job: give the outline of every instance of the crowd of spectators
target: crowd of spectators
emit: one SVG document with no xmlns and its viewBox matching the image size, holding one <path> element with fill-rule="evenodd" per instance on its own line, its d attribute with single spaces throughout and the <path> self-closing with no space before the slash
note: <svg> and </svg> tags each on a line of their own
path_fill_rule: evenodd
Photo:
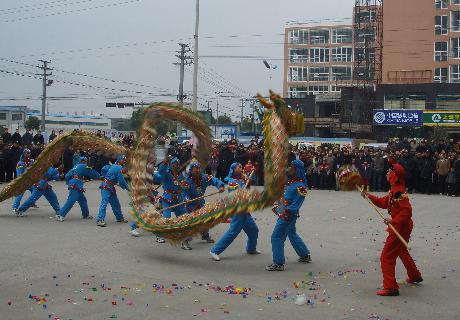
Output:
<svg viewBox="0 0 460 320">
<path fill-rule="evenodd" d="M 309 189 L 338 190 L 337 181 L 337 173 L 341 167 L 346 166 L 361 173 L 365 187 L 372 191 L 386 191 L 388 187 L 385 176 L 389 166 L 388 161 L 391 157 L 404 166 L 406 170 L 406 184 L 409 192 L 455 196 L 460 196 L 460 141 L 456 142 L 452 140 L 435 142 L 426 140 L 402 140 L 391 140 L 385 148 L 357 147 L 323 144 L 319 146 L 305 146 L 301 147 L 290 145 L 288 160 L 300 159 L 304 162 Z M 253 140 L 245 144 L 240 143 L 235 139 L 214 142 L 206 171 L 222 180 L 227 176 L 230 165 L 234 162 L 240 162 L 248 173 L 254 171 L 253 180 L 256 185 L 264 185 L 264 152 L 263 141 Z M 43 135 L 28 130 L 21 136 L 18 131 L 12 134 L 5 130 L 0 145 L 0 182 L 8 182 L 16 177 L 16 165 L 24 148 L 31 149 L 32 158 L 37 158 L 45 146 Z M 70 146 L 61 157 L 65 173 L 71 169 L 82 155 L 88 156 L 90 165 L 99 170 L 111 160 L 95 152 L 74 149 Z M 182 144 L 175 143 L 169 146 L 168 155 L 176 157 L 184 164 L 192 157 L 192 146 L 186 143 Z M 99 130 L 95 134 L 132 149 L 135 142 L 135 134 L 108 134 Z M 49 137 L 49 142 L 64 132 L 57 133 L 53 131 Z"/>
<path fill-rule="evenodd" d="M 386 191 L 389 187 L 385 178 L 389 167 L 388 159 L 392 158 L 403 165 L 406 170 L 406 183 L 409 192 L 455 196 L 460 195 L 460 140 L 456 143 L 452 140 L 435 142 L 424 140 L 419 141 L 403 139 L 390 141 L 386 148 L 356 147 L 326 144 L 316 147 L 299 147 L 291 145 L 288 157 L 289 162 L 297 158 L 304 162 L 307 175 L 308 185 L 310 189 L 338 190 L 337 181 L 337 173 L 341 167 L 345 166 L 361 173 L 365 187 L 372 191 Z M 264 151 L 262 142 L 253 139 L 249 145 L 242 145 L 236 139 L 213 144 L 209 162 L 206 171 L 221 179 L 225 178 L 232 163 L 238 162 L 245 166 L 252 166 L 255 170 L 255 180 L 257 185 L 263 185 L 263 173 Z M 191 146 L 184 144 L 178 144 L 169 149 L 169 154 L 178 157 L 183 164 L 191 157 Z"/>
</svg>

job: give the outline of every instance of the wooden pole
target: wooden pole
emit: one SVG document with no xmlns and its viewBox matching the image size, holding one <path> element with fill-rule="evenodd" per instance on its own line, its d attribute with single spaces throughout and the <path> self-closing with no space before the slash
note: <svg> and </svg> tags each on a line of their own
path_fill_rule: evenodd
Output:
<svg viewBox="0 0 460 320">
<path fill-rule="evenodd" d="M 371 201 L 367 195 L 368 194 L 363 193 L 363 188 L 357 185 L 356 184 L 357 189 L 364 195 L 366 199 L 373 208 L 381 217 L 384 221 L 386 220 L 385 216 L 382 214 L 375 204 Z M 404 245 L 405 245 L 408 250 L 412 250 L 411 249 L 408 243 L 401 235 L 391 223 L 387 223 L 390 228 Z"/>
</svg>

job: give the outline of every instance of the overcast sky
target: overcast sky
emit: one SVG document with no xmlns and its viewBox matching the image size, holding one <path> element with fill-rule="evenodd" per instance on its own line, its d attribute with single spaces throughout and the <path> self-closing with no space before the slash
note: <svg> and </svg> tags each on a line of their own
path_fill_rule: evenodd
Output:
<svg viewBox="0 0 460 320">
<path fill-rule="evenodd" d="M 87 112 L 108 113 L 112 115 L 130 110 L 114 110 L 105 108 L 105 102 L 173 101 L 178 90 L 179 70 L 173 63 L 177 61 L 175 54 L 179 42 L 190 43 L 193 50 L 194 16 L 195 0 L 190 0 L 13 0 L 0 0 L 0 57 L 26 64 L 36 65 L 38 59 L 50 59 L 52 67 L 69 73 L 53 71 L 53 79 L 94 87 L 90 88 L 56 82 L 48 90 L 48 97 L 63 97 L 70 100 L 49 100 L 49 112 Z M 284 27 L 287 21 L 313 21 L 337 19 L 349 24 L 354 0 L 201 0 L 200 46 L 201 68 L 199 83 L 199 109 L 207 105 L 207 100 L 211 100 L 211 107 L 216 107 L 215 92 L 229 91 L 233 95 L 253 95 L 258 91 L 265 93 L 270 87 L 280 92 L 282 88 Z M 26 105 L 32 108 L 40 108 L 40 100 L 7 100 L 24 98 L 37 99 L 41 96 L 42 87 L 40 78 L 29 78 L 0 73 L 0 105 Z M 0 60 L 0 70 L 34 76 L 40 70 L 29 66 Z M 241 112 L 236 101 L 219 98 L 220 110 L 235 117 Z M 191 92 L 192 86 L 191 67 L 186 71 L 185 91 Z M 269 71 L 262 62 L 266 58 L 275 69 Z M 114 82 L 73 74 L 77 73 L 109 79 Z M 138 97 L 121 98 L 126 95 L 134 95 Z M 163 93 L 170 96 L 157 96 Z"/>
</svg>

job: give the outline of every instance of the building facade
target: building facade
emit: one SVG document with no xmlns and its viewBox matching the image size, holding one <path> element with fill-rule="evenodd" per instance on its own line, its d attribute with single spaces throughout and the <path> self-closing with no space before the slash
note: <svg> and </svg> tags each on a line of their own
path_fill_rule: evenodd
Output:
<svg viewBox="0 0 460 320">
<path fill-rule="evenodd" d="M 108 131 L 112 129 L 111 123 L 111 119 L 104 116 L 86 115 L 70 114 L 58 113 L 56 114 L 46 114 L 45 123 L 47 132 L 51 132 L 51 130 L 60 131 L 58 130 L 70 131 L 78 129 L 89 131 L 103 130 Z M 28 112 L 27 117 L 33 116 L 41 119 L 41 112 Z"/>
<path fill-rule="evenodd" d="M 460 0 L 407 0 L 403 1 L 393 0 L 384 0 L 383 55 L 384 59 L 383 74 L 385 84 L 436 83 L 460 83 Z"/>
<path fill-rule="evenodd" d="M 340 91 L 339 86 L 352 86 L 353 53 L 353 25 L 317 26 L 303 24 L 285 26 L 285 43 L 284 54 L 285 58 L 284 69 L 284 96 L 292 98 L 301 98 L 308 95 L 327 94 L 339 94 Z"/>
<path fill-rule="evenodd" d="M 18 129 L 23 130 L 25 122 L 27 110 L 27 107 L 23 106 L 0 106 L 0 127 L 7 128 L 11 131 Z"/>
</svg>

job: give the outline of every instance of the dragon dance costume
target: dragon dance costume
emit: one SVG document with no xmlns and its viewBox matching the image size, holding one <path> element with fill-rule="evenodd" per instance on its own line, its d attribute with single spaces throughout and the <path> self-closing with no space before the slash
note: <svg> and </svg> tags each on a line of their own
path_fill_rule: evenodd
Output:
<svg viewBox="0 0 460 320">
<path fill-rule="evenodd" d="M 291 244 L 299 257 L 299 262 L 307 263 L 311 262 L 310 254 L 309 250 L 300 236 L 296 233 L 296 223 L 299 216 L 299 211 L 307 194 L 306 179 L 306 173 L 304 167 L 304 163 L 300 160 L 294 160 L 291 164 L 293 174 L 288 181 L 285 189 L 283 202 L 274 207 L 273 210 L 279 217 L 271 237 L 273 260 L 273 264 L 266 267 L 266 271 L 280 271 L 284 270 L 285 258 L 284 249 L 286 238 L 289 237 Z"/>
<path fill-rule="evenodd" d="M 80 163 L 78 164 L 65 175 L 65 180 L 68 186 L 69 194 L 66 202 L 61 209 L 56 217 L 57 220 L 62 222 L 67 214 L 72 208 L 76 201 L 79 203 L 81 210 L 83 219 L 92 219 L 92 216 L 89 215 L 89 210 L 86 198 L 84 194 L 85 191 L 84 186 L 84 179 L 99 179 L 100 176 L 98 172 L 92 168 L 87 166 L 87 157 L 80 157 Z"/>
<path fill-rule="evenodd" d="M 34 184 L 32 188 L 32 195 L 19 207 L 18 211 L 18 215 L 22 215 L 26 211 L 32 206 L 43 196 L 44 196 L 54 210 L 57 215 L 60 211 L 60 207 L 58 199 L 49 182 L 55 180 L 59 180 L 61 175 L 58 169 L 54 167 L 50 167 L 45 174 L 43 178 L 39 182 Z"/>
<path fill-rule="evenodd" d="M 209 186 L 213 186 L 217 188 L 222 192 L 224 191 L 225 184 L 220 180 L 210 175 L 205 174 L 201 173 L 201 165 L 197 162 L 193 162 L 190 166 L 189 172 L 186 180 L 188 184 L 188 188 L 183 191 L 187 199 L 188 200 L 192 200 L 203 196 Z M 188 212 L 192 212 L 200 209 L 204 207 L 205 203 L 205 198 L 200 199 L 192 202 L 187 203 L 186 207 Z M 214 242 L 210 237 L 209 232 L 202 232 L 202 239 L 210 243 Z M 195 168 L 200 172 L 195 176 L 193 172 Z"/>
<path fill-rule="evenodd" d="M 128 222 L 124 217 L 122 212 L 121 207 L 116 191 L 115 186 L 118 184 L 122 189 L 126 190 L 129 188 L 128 184 L 123 176 L 124 170 L 123 166 L 126 160 L 126 156 L 119 156 L 115 164 L 104 167 L 101 172 L 104 177 L 104 179 L 99 188 L 101 189 L 101 202 L 97 219 L 97 225 L 102 227 L 106 226 L 105 220 L 106 214 L 106 210 L 109 203 L 116 218 L 117 222 Z"/>
<path fill-rule="evenodd" d="M 405 170 L 400 164 L 396 164 L 394 160 L 390 158 L 390 169 L 387 178 L 390 185 L 390 192 L 384 197 L 378 197 L 366 193 L 369 199 L 377 206 L 383 209 L 388 209 L 388 213 L 391 217 L 391 222 L 388 220 L 408 243 L 413 228 L 412 213 L 412 209 L 405 185 Z M 407 271 L 408 276 L 407 283 L 418 283 L 423 281 L 421 274 L 417 267 L 408 250 L 391 229 L 387 228 L 389 234 L 387 238 L 381 254 L 381 265 L 383 276 L 383 289 L 376 292 L 378 295 L 387 296 L 394 296 L 399 295 L 399 287 L 395 277 L 395 271 L 396 261 L 399 256 Z"/>
<path fill-rule="evenodd" d="M 255 222 L 250 213 L 243 213 L 238 215 L 233 216 L 230 226 L 226 233 L 222 237 L 212 248 L 210 253 L 212 258 L 216 261 L 220 261 L 219 255 L 232 243 L 242 230 L 247 234 L 248 238 L 246 249 L 247 254 L 256 254 L 261 253 L 256 249 L 259 230 Z M 246 181 L 243 176 L 241 171 L 242 169 L 240 163 L 233 163 L 230 168 L 229 173 L 225 180 L 228 184 L 228 189 L 229 193 L 241 188 L 245 188 L 246 184 Z M 234 173 L 238 168 L 241 173 Z"/>
<path fill-rule="evenodd" d="M 29 157 L 31 153 L 29 149 L 24 149 L 20 157 L 20 159 L 16 166 L 16 169 L 17 177 L 21 176 L 34 162 L 35 161 Z M 12 206 L 13 212 L 18 215 L 18 209 L 21 201 L 24 195 L 24 193 L 20 193 L 22 194 L 17 195 L 14 200 Z M 32 193 L 33 192 L 32 188 L 28 190 Z M 32 204 L 33 207 L 36 204 Z"/>
</svg>

